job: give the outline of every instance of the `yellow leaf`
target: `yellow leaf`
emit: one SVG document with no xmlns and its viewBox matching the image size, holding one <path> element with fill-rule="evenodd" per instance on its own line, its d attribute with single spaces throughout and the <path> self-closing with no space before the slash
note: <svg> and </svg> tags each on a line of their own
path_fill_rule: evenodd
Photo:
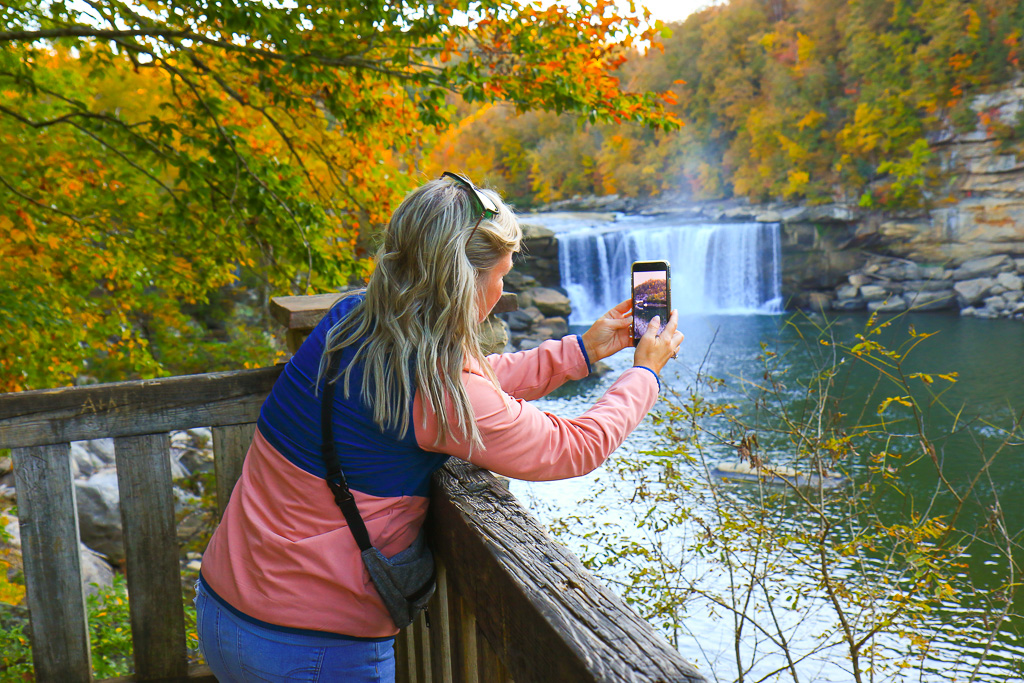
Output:
<svg viewBox="0 0 1024 683">
<path fill-rule="evenodd" d="M 878 414 L 882 413 L 894 402 L 907 407 L 911 407 L 913 405 L 910 400 L 910 396 L 902 397 L 899 396 L 895 397 L 891 397 L 887 398 L 882 402 L 877 410 Z"/>
</svg>

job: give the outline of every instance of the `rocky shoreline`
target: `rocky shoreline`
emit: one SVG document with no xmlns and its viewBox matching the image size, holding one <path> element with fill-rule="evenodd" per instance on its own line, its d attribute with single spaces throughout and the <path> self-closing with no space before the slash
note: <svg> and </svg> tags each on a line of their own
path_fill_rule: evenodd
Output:
<svg viewBox="0 0 1024 683">
<path fill-rule="evenodd" d="M 826 293 L 815 293 L 811 304 L 816 308 L 843 311 L 867 310 L 871 312 L 896 313 L 906 311 L 945 311 L 958 310 L 960 315 L 982 318 L 1011 318 L 1024 321 L 1024 258 L 1015 259 L 1006 254 L 968 260 L 955 269 L 936 266 L 922 266 L 911 261 L 896 258 L 874 257 L 860 270 L 850 273 L 846 283 L 836 286 L 834 297 Z"/>
<path fill-rule="evenodd" d="M 938 263 L 902 256 L 899 249 L 881 248 L 877 232 L 872 232 L 880 219 L 877 215 L 866 217 L 846 207 L 830 206 L 808 207 L 750 206 L 732 202 L 705 202 L 685 206 L 635 207 L 632 215 L 671 216 L 683 224 L 734 222 L 779 223 L 783 245 L 783 294 L 786 309 L 813 311 L 862 311 L 890 313 L 909 311 L 938 311 L 988 319 L 1007 318 L 1024 321 L 1024 249 L 969 258 L 950 258 Z M 543 239 L 545 257 L 536 265 L 530 255 L 528 238 L 525 261 L 515 267 L 506 287 L 512 291 L 528 292 L 520 298 L 528 307 L 530 287 L 539 285 L 535 274 L 541 274 L 550 289 L 560 291 L 557 268 L 557 243 L 551 230 L 532 224 L 527 228 L 532 239 Z M 626 208 L 613 196 L 556 207 L 569 210 L 581 218 L 604 218 L 611 222 L 616 215 L 591 213 L 594 209 Z M 514 338 L 512 346 L 519 349 Z"/>
</svg>

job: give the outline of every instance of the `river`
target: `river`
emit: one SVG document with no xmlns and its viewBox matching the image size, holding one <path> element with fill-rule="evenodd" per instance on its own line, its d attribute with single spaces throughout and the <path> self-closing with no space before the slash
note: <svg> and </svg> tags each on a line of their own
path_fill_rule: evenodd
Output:
<svg viewBox="0 0 1024 683">
<path fill-rule="evenodd" d="M 850 431 L 853 449 L 834 464 L 850 481 L 823 503 L 846 527 L 832 536 L 847 541 L 879 521 L 891 530 L 900 520 L 931 519 L 977 535 L 952 562 L 948 592 L 916 621 L 890 628 L 880 615 L 899 603 L 898 592 L 947 583 L 910 573 L 887 539 L 835 561 L 836 583 L 844 589 L 854 628 L 880 630 L 865 642 L 862 669 L 873 666 L 873 681 L 1024 680 L 1024 602 L 1019 591 L 1000 590 L 1014 580 L 1008 555 L 1021 562 L 1017 543 L 1024 528 L 1024 454 L 1019 423 L 1024 404 L 1024 325 L 1015 321 L 966 319 L 947 314 L 912 314 L 870 320 L 867 314 L 816 316 L 778 312 L 778 250 L 770 226 L 748 225 L 744 236 L 736 226 L 676 226 L 637 219 L 612 226 L 553 221 L 563 250 L 562 282 L 574 301 L 573 331 L 582 331 L 597 312 L 626 297 L 629 260 L 669 257 L 673 264 L 673 304 L 685 311 L 679 326 L 687 336 L 680 356 L 663 371 L 664 395 L 696 389 L 714 405 L 734 407 L 701 422 L 710 433 L 725 433 L 736 443 L 739 422 L 758 435 L 755 450 L 775 464 L 799 464 L 799 447 L 779 424 L 779 410 L 801 415 L 817 399 L 805 389 L 824 367 L 834 367 L 833 408 Z M 707 545 L 707 521 L 716 519 L 716 499 L 738 514 L 758 515 L 794 539 L 814 518 L 795 498 L 747 484 L 724 483 L 707 472 L 715 463 L 736 461 L 736 449 L 704 437 L 696 457 L 676 456 L 665 424 L 649 416 L 604 466 L 586 477 L 560 483 L 513 483 L 513 492 L 601 575 L 674 639 L 683 655 L 713 680 L 764 680 L 827 681 L 853 681 L 841 624 L 823 591 L 808 545 L 795 542 L 766 559 L 741 538 L 730 539 L 731 566 L 722 560 L 727 549 Z M 541 409 L 569 417 L 585 411 L 632 361 L 628 349 L 607 361 L 613 370 L 605 377 L 571 384 L 537 403 Z M 919 342 L 891 374 L 901 373 L 909 388 L 903 389 L 858 356 L 836 350 L 859 343 L 858 334 L 895 351 Z M 776 571 L 758 577 L 747 604 L 736 569 Z M 766 368 L 779 380 L 769 402 L 750 387 L 767 385 Z M 737 275 L 718 265 L 698 284 L 700 264 L 745 264 Z M 893 397 L 918 403 L 920 423 L 900 400 L 877 412 L 884 400 Z M 698 376 L 724 380 L 714 390 L 698 382 Z M 932 540 L 923 537 L 902 547 L 931 548 Z M 921 447 L 918 428 L 932 441 L 932 451 Z M 989 542 L 1002 536 L 1013 540 L 1008 547 Z M 874 591 L 872 600 L 857 599 L 864 590 Z M 670 407 L 662 402 L 653 412 L 664 414 Z M 1007 594 L 1012 599 L 1007 610 L 999 600 Z M 711 602 L 724 595 L 731 607 Z M 748 621 L 736 621 L 737 604 Z M 587 278 L 605 285 L 587 289 Z M 854 426 L 872 425 L 859 435 Z"/>
</svg>

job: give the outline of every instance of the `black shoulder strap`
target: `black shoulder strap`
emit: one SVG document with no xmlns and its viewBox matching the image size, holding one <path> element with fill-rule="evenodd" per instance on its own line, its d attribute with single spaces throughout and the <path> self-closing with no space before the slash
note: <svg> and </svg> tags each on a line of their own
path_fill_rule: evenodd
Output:
<svg viewBox="0 0 1024 683">
<path fill-rule="evenodd" d="M 368 533 L 343 473 L 333 437 L 332 412 L 335 384 L 332 380 L 336 374 L 340 353 L 335 353 L 331 359 L 324 377 L 321 411 L 322 441 L 321 453 L 327 471 L 326 482 L 333 494 L 335 501 L 343 514 L 354 537 L 362 552 L 372 547 Z"/>
</svg>

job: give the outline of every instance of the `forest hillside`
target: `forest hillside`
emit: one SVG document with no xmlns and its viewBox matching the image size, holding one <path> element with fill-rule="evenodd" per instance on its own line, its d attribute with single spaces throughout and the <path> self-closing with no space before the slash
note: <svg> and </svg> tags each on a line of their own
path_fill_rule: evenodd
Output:
<svg viewBox="0 0 1024 683">
<path fill-rule="evenodd" d="M 1010 0 L 732 0 L 697 12 L 671 28 L 661 45 L 624 63 L 617 72 L 626 89 L 664 91 L 667 104 L 686 124 L 681 131 L 651 130 L 629 122 L 581 125 L 576 117 L 545 112 L 518 114 L 502 103 L 465 108 L 463 117 L 433 151 L 437 166 L 473 169 L 525 208 L 582 195 L 656 196 L 671 191 L 696 200 L 741 197 L 756 201 L 851 202 L 869 208 L 913 207 L 943 199 L 943 182 L 929 143 L 939 136 L 986 127 L 1004 152 L 1020 148 L 1024 119 L 1009 123 L 974 105 L 974 96 L 1004 87 L 1019 77 L 1024 5 Z"/>
</svg>

